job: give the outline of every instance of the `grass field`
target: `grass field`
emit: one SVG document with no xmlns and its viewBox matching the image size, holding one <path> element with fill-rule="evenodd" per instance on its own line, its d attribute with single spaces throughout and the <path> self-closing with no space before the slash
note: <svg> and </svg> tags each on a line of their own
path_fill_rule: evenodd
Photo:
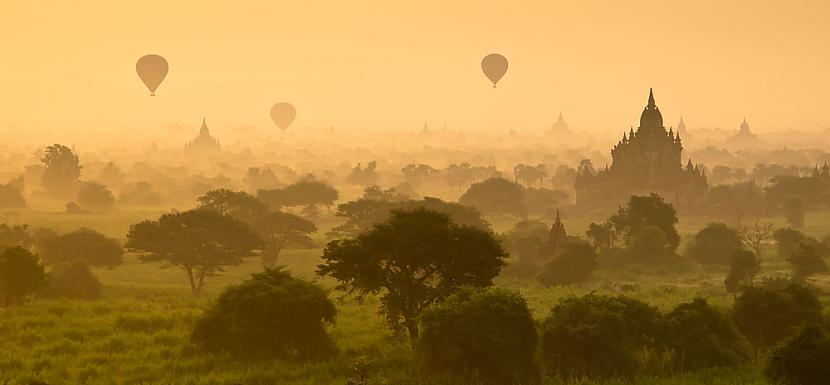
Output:
<svg viewBox="0 0 830 385">
<path fill-rule="evenodd" d="M 243 360 L 236 357 L 203 353 L 190 344 L 189 335 L 194 321 L 224 287 L 241 281 L 262 268 L 258 260 L 252 259 L 208 280 L 203 296 L 196 300 L 192 298 L 183 270 L 162 269 L 158 264 L 139 264 L 136 256 L 127 254 L 123 265 L 113 269 L 97 269 L 96 273 L 103 284 L 104 298 L 93 302 L 36 300 L 25 306 L 0 310 L 0 384 L 26 384 L 34 378 L 52 384 L 344 384 L 351 375 L 353 358 L 364 357 L 370 361 L 370 384 L 460 384 L 450 379 L 419 380 L 418 364 L 404 339 L 394 336 L 376 313 L 377 301 L 371 297 L 361 301 L 334 290 L 330 293 L 338 305 L 337 323 L 330 330 L 340 350 L 337 358 L 317 363 L 302 363 L 273 360 Z M 533 282 L 500 278 L 496 284 L 520 291 L 528 301 L 537 320 L 544 318 L 553 304 L 563 297 L 591 292 L 620 292 L 620 284 L 629 284 L 625 294 L 641 299 L 665 311 L 701 295 L 726 312 L 733 298 L 723 291 L 724 268 L 703 267 L 682 261 L 675 266 L 659 268 L 599 269 L 588 283 L 574 287 L 545 289 Z M 85 226 L 122 239 L 131 223 L 161 214 L 153 211 L 118 212 L 110 215 L 69 215 L 26 211 L 2 218 L 9 223 L 27 223 L 35 227 L 52 227 L 64 232 Z M 763 384 L 759 362 L 742 368 L 711 370 L 660 378 L 641 376 L 634 381 L 639 384 Z M 320 282 L 324 287 L 333 288 L 334 282 L 316 279 L 314 271 L 322 249 L 307 250 L 284 250 L 279 261 L 296 276 Z M 808 216 L 807 234 L 823 237 L 830 227 L 830 212 Z M 787 271 L 786 264 L 772 256 L 774 251 L 768 250 L 762 274 Z M 680 220 L 679 229 L 684 237 L 701 228 L 708 219 Z M 583 218 L 568 218 L 565 223 L 570 234 L 582 234 L 590 221 Z M 323 245 L 323 235 L 338 219 L 324 216 L 316 241 Z M 502 232 L 511 228 L 515 220 L 492 218 L 495 230 Z M 826 276 L 814 282 L 826 290 L 830 285 Z M 783 225 L 782 218 L 772 218 L 777 225 Z"/>
</svg>

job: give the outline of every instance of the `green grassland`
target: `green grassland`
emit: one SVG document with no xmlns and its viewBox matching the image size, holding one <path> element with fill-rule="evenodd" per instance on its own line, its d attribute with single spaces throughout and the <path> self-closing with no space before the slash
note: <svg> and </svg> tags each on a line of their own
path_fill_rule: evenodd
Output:
<svg viewBox="0 0 830 385">
<path fill-rule="evenodd" d="M 321 254 L 320 248 L 309 250 L 284 250 L 279 261 L 296 276 L 318 282 L 330 289 L 338 307 L 337 322 L 329 328 L 340 350 L 338 357 L 323 362 L 303 363 L 268 359 L 250 360 L 201 352 L 189 342 L 189 334 L 196 319 L 224 287 L 241 281 L 263 268 L 255 257 L 210 279 L 201 298 L 193 300 L 183 271 L 139 262 L 135 255 L 128 254 L 122 266 L 112 269 L 96 269 L 96 274 L 103 284 L 104 298 L 97 301 L 35 300 L 24 306 L 0 310 L 0 384 L 26 384 L 34 378 L 52 384 L 344 384 L 353 373 L 354 358 L 361 357 L 369 362 L 369 384 L 462 384 L 457 379 L 422 379 L 417 359 L 410 351 L 405 338 L 392 334 L 376 313 L 377 301 L 373 298 L 358 299 L 335 290 L 333 281 L 317 278 L 314 273 Z M 701 295 L 726 312 L 733 299 L 723 289 L 722 281 L 727 271 L 722 267 L 704 267 L 682 260 L 670 265 L 653 267 L 611 267 L 605 263 L 586 284 L 564 288 L 544 288 L 533 282 L 502 277 L 497 280 L 498 285 L 517 290 L 526 298 L 536 319 L 544 318 L 553 304 L 563 297 L 593 292 L 619 293 L 639 298 L 665 311 Z M 3 215 L 3 221 L 67 231 L 84 226 L 122 239 L 131 223 L 158 216 L 160 211 L 118 211 L 104 215 L 72 215 L 24 211 Z M 744 368 L 708 370 L 665 377 L 637 376 L 636 384 L 763 384 L 760 359 Z M 830 230 L 830 213 L 810 213 L 806 234 L 822 237 Z M 775 257 L 771 245 L 764 260 L 762 275 L 787 271 L 786 263 Z M 685 239 L 710 221 L 705 218 L 681 219 L 678 228 Z M 583 234 L 590 220 L 586 218 L 568 218 L 564 221 L 571 235 Z M 323 233 L 339 220 L 324 213 L 316 240 L 321 246 L 325 241 Z M 508 218 L 490 218 L 497 232 L 508 231 L 517 220 Z M 821 277 L 813 282 L 827 293 L 830 279 Z M 783 218 L 770 218 L 778 226 L 784 226 Z"/>
</svg>

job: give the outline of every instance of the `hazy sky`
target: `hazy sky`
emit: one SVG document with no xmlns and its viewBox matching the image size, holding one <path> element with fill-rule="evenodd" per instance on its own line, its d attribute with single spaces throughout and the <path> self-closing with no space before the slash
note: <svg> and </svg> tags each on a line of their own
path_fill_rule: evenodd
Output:
<svg viewBox="0 0 830 385">
<path fill-rule="evenodd" d="M 529 130 L 546 129 L 562 109 L 572 126 L 616 134 L 636 123 L 651 86 L 668 125 L 675 125 L 681 114 L 690 126 L 736 128 L 745 115 L 757 131 L 787 128 L 816 129 L 830 125 L 827 91 L 830 85 L 830 6 L 827 1 L 472 1 L 427 0 L 177 1 L 60 1 L 4 0 L 0 20 L 2 59 L 0 63 L 0 127 L 56 130 L 157 128 L 171 122 L 193 124 L 195 130 L 204 114 L 213 126 L 230 127 L 252 125 L 270 129 L 269 107 L 277 101 L 291 101 L 299 110 L 294 129 L 306 125 L 415 129 L 427 121 L 434 125 Z M 135 74 L 135 60 L 147 53 L 158 53 L 170 61 L 170 74 L 152 98 Z M 480 58 L 491 52 L 500 52 L 510 60 L 510 70 L 494 90 L 479 69 Z"/>
</svg>

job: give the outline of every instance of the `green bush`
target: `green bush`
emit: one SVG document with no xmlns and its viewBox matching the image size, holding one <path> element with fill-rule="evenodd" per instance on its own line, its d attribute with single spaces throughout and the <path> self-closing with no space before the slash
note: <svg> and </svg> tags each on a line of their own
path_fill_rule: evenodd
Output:
<svg viewBox="0 0 830 385">
<path fill-rule="evenodd" d="M 87 264 L 79 260 L 58 265 L 50 269 L 48 279 L 48 287 L 43 291 L 43 296 L 50 298 L 61 298 L 84 299 L 86 300 L 97 299 L 101 297 L 101 284 L 92 272 Z"/>
<path fill-rule="evenodd" d="M 421 334 L 419 347 L 428 368 L 442 372 L 468 376 L 477 375 L 479 382 L 495 384 L 530 384 L 539 382 L 539 371 L 534 358 L 538 339 L 534 322 L 525 300 L 517 293 L 501 289 L 479 289 L 465 288 L 440 303 L 432 306 L 420 315 Z"/>
<path fill-rule="evenodd" d="M 748 351 L 745 339 L 740 334 L 731 323 L 728 318 L 708 305 L 706 300 L 698 298 L 692 302 L 681 304 L 665 316 L 665 343 L 674 353 L 676 367 L 682 370 L 695 370 L 711 367 L 733 367 L 744 363 L 748 357 Z"/>
<path fill-rule="evenodd" d="M 39 263 L 38 258 L 26 249 L 18 246 L 5 249 L 0 255 L 0 308 L 3 307 L 23 304 L 27 297 L 46 286 L 47 282 L 47 276 L 42 265 Z"/>
<path fill-rule="evenodd" d="M 196 344 L 211 351 L 227 351 L 244 355 L 272 354 L 289 358 L 308 359 L 329 356 L 336 350 L 333 342 L 324 327 L 326 323 L 334 323 L 336 308 L 321 287 L 293 277 L 287 272 L 279 268 L 275 269 L 266 268 L 264 272 L 255 274 L 243 283 L 227 288 L 219 297 L 215 305 L 197 320 L 191 339 Z"/>
<path fill-rule="evenodd" d="M 772 352 L 764 374 L 770 383 L 785 385 L 824 385 L 830 381 L 830 337 L 827 332 L 813 326 L 802 329 L 798 335 L 784 343 Z"/>
<path fill-rule="evenodd" d="M 743 247 L 743 245 L 740 235 L 737 230 L 733 229 L 722 223 L 710 223 L 696 234 L 688 246 L 685 254 L 701 264 L 729 264 L 734 253 Z"/>
<path fill-rule="evenodd" d="M 542 362 L 546 370 L 555 376 L 563 378 L 577 378 L 581 377 L 602 378 L 631 377 L 639 367 L 638 355 L 642 351 L 659 347 L 657 343 L 660 327 L 660 315 L 655 308 L 637 300 L 621 296 L 589 295 L 564 299 L 554 306 L 550 315 L 543 322 L 540 342 Z"/>
<path fill-rule="evenodd" d="M 590 276 L 592 272 L 598 268 L 597 255 L 593 246 L 587 242 L 577 239 L 570 238 L 563 241 L 555 256 L 543 266 L 536 278 L 546 287 L 579 283 L 586 281 Z"/>
<path fill-rule="evenodd" d="M 813 290 L 806 286 L 790 282 L 783 282 L 775 281 L 758 287 L 749 287 L 742 291 L 735 301 L 732 314 L 733 320 L 737 327 L 756 348 L 763 349 L 771 347 L 793 334 L 800 327 L 821 322 L 822 316 L 821 304 Z"/>
</svg>

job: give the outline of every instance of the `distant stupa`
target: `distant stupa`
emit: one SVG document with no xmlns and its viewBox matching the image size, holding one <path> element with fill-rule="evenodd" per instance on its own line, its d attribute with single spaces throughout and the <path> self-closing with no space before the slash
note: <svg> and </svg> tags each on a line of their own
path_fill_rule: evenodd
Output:
<svg viewBox="0 0 830 385">
<path fill-rule="evenodd" d="M 727 140 L 728 144 L 734 147 L 749 147 L 757 145 L 761 142 L 755 133 L 750 132 L 750 127 L 745 118 L 744 119 L 740 126 L 740 130 L 734 135 Z"/>
<path fill-rule="evenodd" d="M 212 137 L 206 124 L 206 120 L 203 118 L 202 125 L 198 136 L 192 140 L 185 144 L 185 149 L 187 152 L 194 153 L 205 154 L 218 152 L 220 149 L 220 145 L 217 139 Z"/>
<path fill-rule="evenodd" d="M 687 144 L 691 141 L 691 135 L 689 132 L 682 116 L 681 115 L 680 121 L 677 126 L 677 131 L 676 131 L 679 137 L 683 139 Z"/>
<path fill-rule="evenodd" d="M 569 127 L 567 123 L 564 119 L 562 112 L 560 111 L 558 119 L 552 126 L 548 134 L 556 135 L 569 134 L 570 132 Z"/>
<path fill-rule="evenodd" d="M 555 256 L 567 236 L 565 228 L 560 218 L 560 213 L 557 208 L 556 213 L 555 221 L 551 228 L 542 253 L 549 256 Z"/>
</svg>

